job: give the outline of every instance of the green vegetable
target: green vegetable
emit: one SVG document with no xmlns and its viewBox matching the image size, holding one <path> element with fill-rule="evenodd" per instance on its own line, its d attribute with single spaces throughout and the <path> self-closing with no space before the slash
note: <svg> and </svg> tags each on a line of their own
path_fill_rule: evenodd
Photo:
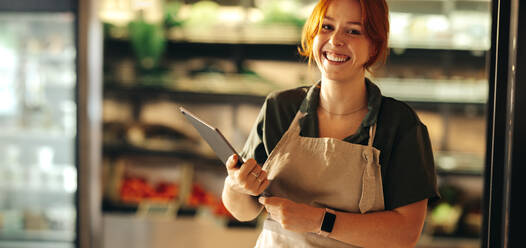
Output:
<svg viewBox="0 0 526 248">
<path fill-rule="evenodd" d="M 164 4 L 165 25 L 169 28 L 172 27 L 181 26 L 183 21 L 179 19 L 177 15 L 182 5 L 179 1 L 171 1 Z"/>
<path fill-rule="evenodd" d="M 156 24 L 148 23 L 143 20 L 138 20 L 130 23 L 129 26 L 129 35 L 132 47 L 139 61 L 139 63 L 143 69 L 152 69 L 158 66 L 161 56 L 166 48 L 166 40 L 163 26 L 160 24 Z"/>
</svg>

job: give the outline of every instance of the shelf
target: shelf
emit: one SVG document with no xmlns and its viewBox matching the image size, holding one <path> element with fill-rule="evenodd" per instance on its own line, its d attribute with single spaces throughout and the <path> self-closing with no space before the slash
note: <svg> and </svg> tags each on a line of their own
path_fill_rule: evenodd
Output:
<svg viewBox="0 0 526 248">
<path fill-rule="evenodd" d="M 132 214 L 132 216 L 136 214 L 139 208 L 139 204 L 115 203 L 109 200 L 104 200 L 102 205 L 102 209 L 105 214 Z M 193 218 L 222 219 L 219 217 L 217 217 L 210 213 L 202 213 L 208 211 L 196 208 L 190 208 L 182 207 L 177 209 L 176 218 Z M 233 219 L 229 219 L 224 221 L 225 227 L 230 228 L 255 228 L 257 225 L 257 221 L 244 222 L 240 222 Z"/>
<path fill-rule="evenodd" d="M 389 42 L 389 48 L 393 49 L 404 50 L 420 49 L 425 50 L 442 50 L 461 51 L 487 52 L 490 49 L 489 44 L 478 44 L 470 45 L 472 44 L 460 45 L 453 45 L 449 43 L 451 42 L 445 41 L 442 42 L 438 41 L 418 40 L 408 41 L 410 42 L 405 42 L 401 40 L 396 40 L 394 39 Z"/>
<path fill-rule="evenodd" d="M 176 88 L 156 87 L 133 87 L 121 86 L 117 83 L 111 82 L 106 82 L 104 85 L 104 91 L 105 97 L 120 98 L 126 98 L 155 99 L 164 98 L 183 103 L 228 103 L 237 104 L 241 103 L 245 104 L 262 105 L 266 96 L 247 94 L 239 94 L 219 93 L 207 92 L 185 91 L 180 91 Z"/>
<path fill-rule="evenodd" d="M 7 187 L 0 188 L 0 193 L 14 194 L 19 195 L 30 196 L 39 199 L 44 199 L 48 200 L 51 199 L 69 199 L 73 200 L 75 196 L 75 191 L 67 191 L 64 189 L 56 189 L 46 188 L 43 186 L 36 188 L 32 188 L 26 184 L 23 188 L 5 188 Z M 61 187 L 61 185 L 57 187 Z"/>
<path fill-rule="evenodd" d="M 438 168 L 437 167 L 437 172 L 439 176 L 451 176 L 470 177 L 481 177 L 482 180 L 483 173 L 482 171 L 466 170 L 446 170 Z"/>
<path fill-rule="evenodd" d="M 232 43 L 227 42 L 209 43 L 201 41 L 173 41 L 171 40 L 167 42 L 167 46 L 163 56 L 175 60 L 184 60 L 189 58 L 202 57 L 215 58 L 248 59 L 271 60 L 294 61 L 300 61 L 304 59 L 297 52 L 298 43 L 289 44 L 267 43 Z M 106 38 L 104 44 L 105 54 L 112 56 L 116 54 L 120 56 L 128 56 L 133 55 L 131 45 L 129 41 L 125 39 L 120 39 Z"/>
<path fill-rule="evenodd" d="M 116 203 L 115 202 L 110 200 L 104 199 L 102 202 L 102 212 L 107 213 L 118 213 L 123 214 L 125 213 L 134 214 L 137 212 L 138 208 L 138 204 L 134 204 Z"/>
<path fill-rule="evenodd" d="M 58 243 L 73 242 L 75 239 L 75 233 L 71 231 L 45 230 L 0 230 L 0 247 L 2 244 L 1 242 L 24 242 L 39 241 L 39 243 L 45 243 L 49 242 Z"/>
<path fill-rule="evenodd" d="M 237 26 L 218 28 L 213 26 L 199 27 L 197 30 L 194 26 L 172 28 L 168 30 L 168 39 L 171 41 L 196 43 L 221 44 L 250 44 L 283 45 L 295 45 L 299 44 L 302 30 L 301 26 L 290 24 L 246 24 L 242 27 Z M 222 24 L 214 24 L 216 26 Z"/>
<path fill-rule="evenodd" d="M 488 88 L 486 81 L 464 81 L 442 80 L 416 79 L 403 79 L 382 78 L 374 80 L 378 85 L 384 95 L 406 102 L 415 107 L 419 108 L 434 107 L 445 104 L 453 107 L 464 108 L 470 105 L 480 108 L 484 108 L 487 100 Z M 106 97 L 125 98 L 154 99 L 165 98 L 179 102 L 220 103 L 231 103 L 236 104 L 243 103 L 256 105 L 260 105 L 264 102 L 265 96 L 261 95 L 245 94 L 240 93 L 235 94 L 208 92 L 200 92 L 188 90 L 184 91 L 179 91 L 176 89 L 161 87 L 133 87 L 121 86 L 117 83 L 105 83 L 104 89 Z"/>
<path fill-rule="evenodd" d="M 483 80 L 472 80 L 468 81 L 417 79 L 405 79 L 381 78 L 376 81 L 383 94 L 389 96 L 408 102 L 422 102 L 445 103 L 474 104 L 486 104 L 487 100 L 489 87 L 487 81 Z"/>
<path fill-rule="evenodd" d="M 135 215 L 139 208 L 139 204 L 127 203 L 118 203 L 111 200 L 106 199 L 102 201 L 102 211 L 106 214 L 111 214 L 115 213 L 122 214 L 131 214 Z M 183 217 L 187 218 L 196 216 L 198 210 L 194 208 L 189 208 L 181 207 L 177 209 L 176 217 Z"/>
<path fill-rule="evenodd" d="M 61 12 L 74 12 L 78 8 L 76 3 L 69 0 L 24 0 L 26 1 L 0 2 L 0 11 L 5 12 L 17 12 L 30 13 L 30 15 L 37 16 L 36 12 L 44 14 L 51 17 L 56 16 L 61 17 L 65 15 Z M 55 14 L 55 12 L 60 12 L 59 14 Z"/>
<path fill-rule="evenodd" d="M 214 157 L 208 157 L 198 154 L 187 151 L 173 151 L 151 150 L 142 148 L 129 145 L 115 145 L 103 144 L 103 151 L 104 155 L 109 156 L 120 156 L 124 155 L 135 156 L 141 156 L 162 157 L 177 158 L 187 160 L 192 160 L 200 164 L 217 164 L 222 162 Z"/>
<path fill-rule="evenodd" d="M 437 236 L 423 235 L 417 244 L 416 248 L 441 248 L 445 247 L 452 248 L 479 248 L 481 240 L 477 238 L 463 237 L 459 237 L 449 238 Z"/>
<path fill-rule="evenodd" d="M 36 248 L 34 247 L 43 248 L 75 248 L 75 244 L 72 242 L 54 242 L 48 241 L 44 242 L 38 241 L 39 242 L 31 241 L 24 241 L 26 240 L 20 241 L 0 240 L 0 247 L 19 248 Z"/>
<path fill-rule="evenodd" d="M 66 134 L 57 130 L 51 129 L 43 129 L 19 128 L 3 127 L 0 133 L 0 140 L 16 140 L 33 141 L 31 142 L 38 141 L 64 141 L 73 142 L 76 137 L 71 134 Z"/>
<path fill-rule="evenodd" d="M 436 151 L 434 157 L 435 155 L 435 161 L 437 173 L 442 176 L 459 176 L 478 177 L 482 178 L 483 174 L 484 166 L 485 162 L 483 157 L 479 155 L 469 154 L 458 152 L 454 152 Z"/>
</svg>

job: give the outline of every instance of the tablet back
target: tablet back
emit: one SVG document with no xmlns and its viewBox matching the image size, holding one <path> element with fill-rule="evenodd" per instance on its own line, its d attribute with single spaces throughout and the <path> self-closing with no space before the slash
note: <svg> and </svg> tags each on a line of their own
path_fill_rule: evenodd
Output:
<svg viewBox="0 0 526 248">
<path fill-rule="evenodd" d="M 205 140 L 223 163 L 226 164 L 229 157 L 233 154 L 238 154 L 232 146 L 226 139 L 220 131 L 216 128 L 203 121 L 194 114 L 190 112 L 182 107 L 180 107 L 180 110 L 186 118 L 194 127 Z M 243 164 L 242 158 L 239 156 L 238 165 L 239 166 Z"/>
</svg>

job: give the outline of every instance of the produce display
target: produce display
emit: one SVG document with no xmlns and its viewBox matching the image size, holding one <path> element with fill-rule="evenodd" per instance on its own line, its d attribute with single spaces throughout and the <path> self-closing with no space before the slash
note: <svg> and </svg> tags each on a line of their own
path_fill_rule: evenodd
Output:
<svg viewBox="0 0 526 248">
<path fill-rule="evenodd" d="M 182 203 L 183 207 L 187 209 L 190 208 L 196 209 L 201 208 L 208 208 L 216 217 L 225 217 L 230 219 L 234 219 L 223 204 L 220 198 L 211 193 L 206 191 L 201 185 L 194 183 L 187 199 L 178 199 L 180 196 L 180 187 L 177 183 L 167 182 L 162 182 L 152 185 L 147 179 L 139 177 L 131 177 L 129 176 L 124 178 L 120 190 L 120 199 L 123 203 L 132 204 L 139 204 L 144 201 L 161 203 L 163 202 L 178 201 Z"/>
<path fill-rule="evenodd" d="M 129 203 L 139 203 L 144 200 L 164 202 L 171 201 L 175 200 L 179 194 L 179 187 L 177 184 L 169 182 L 161 182 L 154 185 L 149 184 L 146 179 L 138 177 L 124 177 L 122 185 L 120 191 L 120 198 L 122 202 Z"/>
</svg>

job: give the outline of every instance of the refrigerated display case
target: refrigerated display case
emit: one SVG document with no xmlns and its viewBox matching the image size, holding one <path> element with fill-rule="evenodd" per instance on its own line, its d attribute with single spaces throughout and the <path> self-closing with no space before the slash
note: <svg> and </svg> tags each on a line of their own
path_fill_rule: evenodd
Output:
<svg viewBox="0 0 526 248">
<path fill-rule="evenodd" d="M 86 117 L 86 104 L 85 97 L 92 93 L 82 90 L 87 81 L 85 76 L 80 72 L 92 71 L 85 64 L 83 54 L 86 48 L 78 46 L 86 36 L 78 34 L 86 29 L 78 11 L 83 1 L 34 1 L 0 2 L 0 100 L 0 177 L 0 247 L 88 247 L 79 244 L 89 242 L 82 237 L 86 233 L 93 235 L 95 226 L 82 220 L 98 217 L 86 210 L 85 204 L 92 204 L 93 200 L 89 195 L 94 193 L 89 183 L 90 177 L 86 172 L 87 163 L 81 160 L 84 152 L 90 151 L 95 143 L 85 138 L 85 133 L 90 132 L 90 127 L 81 121 L 94 118 Z M 89 103 L 98 106 L 92 97 Z M 87 170 L 94 171 L 96 166 Z"/>
<path fill-rule="evenodd" d="M 3 178 L 2 193 L 3 199 L 0 243 L 16 240 L 41 241 L 50 241 L 60 243 L 73 243 L 75 236 L 76 217 L 75 196 L 77 189 L 77 171 L 75 157 L 76 119 L 75 87 L 76 83 L 76 70 L 75 65 L 76 51 L 74 37 L 74 15 L 67 13 L 0 13 L 0 22 L 3 30 L 0 45 L 2 52 L 2 95 L 5 100 L 2 107 L 1 140 L 3 159 L 1 167 Z"/>
</svg>

